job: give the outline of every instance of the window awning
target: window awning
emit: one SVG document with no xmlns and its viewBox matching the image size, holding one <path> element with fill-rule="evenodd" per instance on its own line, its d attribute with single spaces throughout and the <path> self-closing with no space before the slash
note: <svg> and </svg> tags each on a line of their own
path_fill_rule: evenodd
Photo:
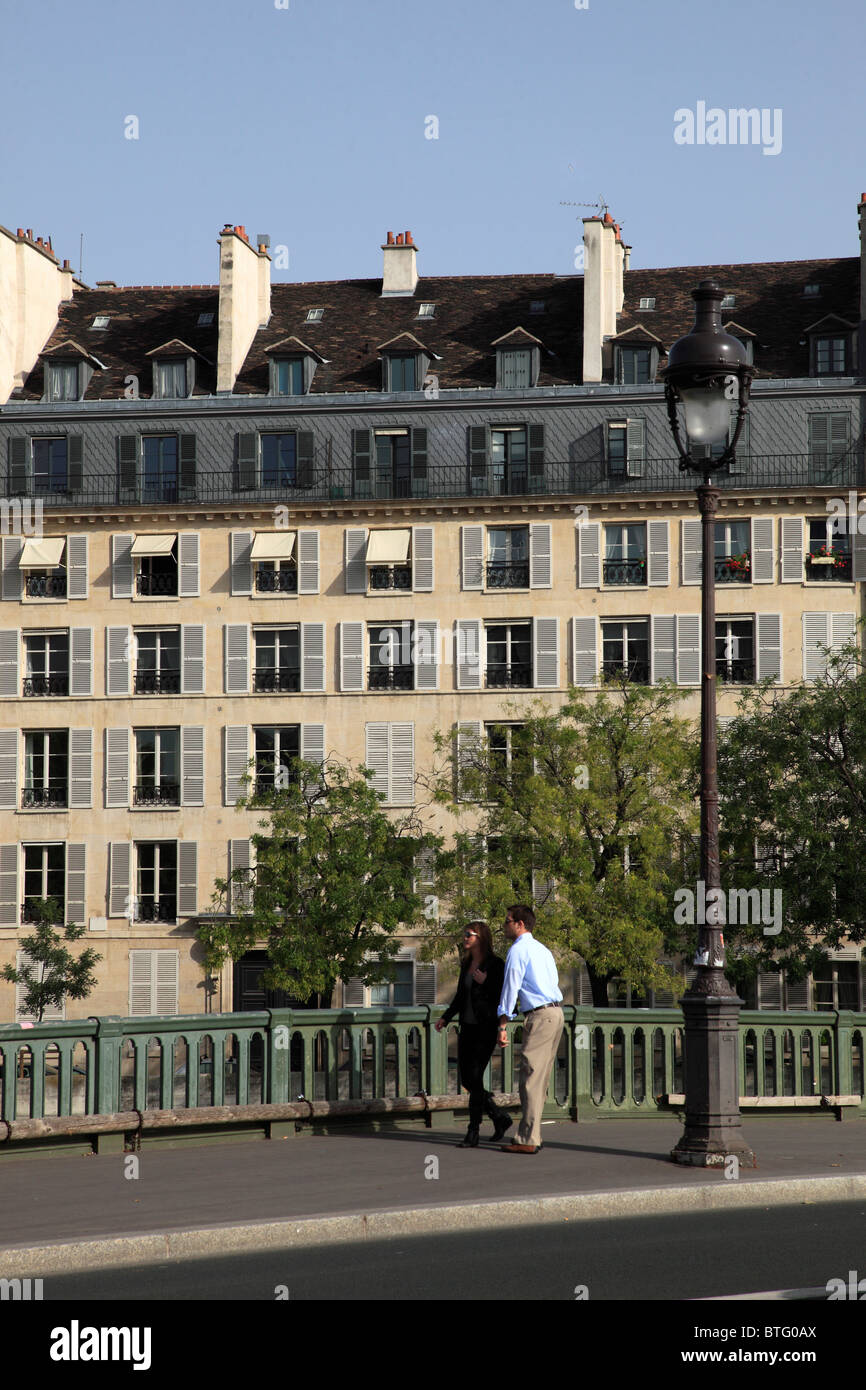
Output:
<svg viewBox="0 0 866 1390">
<path fill-rule="evenodd" d="M 366 563 L 405 563 L 409 557 L 411 534 L 410 529 L 372 530 L 369 536 L 366 555 Z"/>
<path fill-rule="evenodd" d="M 135 535 L 131 551 L 132 556 L 149 556 L 170 554 L 174 547 L 177 537 L 176 533 L 166 535 L 162 534 Z"/>
<path fill-rule="evenodd" d="M 39 569 L 56 568 L 60 563 L 66 544 L 66 537 L 44 538 L 38 539 L 31 539 L 25 540 L 19 560 L 19 568 L 24 569 Z"/>
<path fill-rule="evenodd" d="M 290 559 L 294 552 L 296 537 L 297 532 L 282 531 L 278 532 L 256 532 L 251 549 L 251 560 L 275 560 Z"/>
</svg>

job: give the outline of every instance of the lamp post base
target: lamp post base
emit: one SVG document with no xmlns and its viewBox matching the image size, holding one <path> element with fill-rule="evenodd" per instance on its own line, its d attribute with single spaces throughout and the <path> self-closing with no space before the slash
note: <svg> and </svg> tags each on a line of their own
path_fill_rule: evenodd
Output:
<svg viewBox="0 0 866 1390">
<path fill-rule="evenodd" d="M 704 1167 L 726 1167 L 729 1159 L 736 1159 L 731 1172 L 737 1172 L 739 1167 L 757 1167 L 756 1157 L 743 1139 L 739 1106 L 738 1023 L 742 1001 L 731 991 L 721 970 L 699 969 L 694 986 L 683 996 L 682 1005 L 685 1023 L 684 1053 L 686 1109 L 684 1134 L 670 1154 L 676 1163 Z"/>
</svg>

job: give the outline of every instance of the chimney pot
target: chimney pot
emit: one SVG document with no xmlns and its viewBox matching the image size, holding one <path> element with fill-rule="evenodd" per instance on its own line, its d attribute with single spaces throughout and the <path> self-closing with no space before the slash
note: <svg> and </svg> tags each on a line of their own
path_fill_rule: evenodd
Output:
<svg viewBox="0 0 866 1390">
<path fill-rule="evenodd" d="M 27 229 L 26 232 L 27 239 L 31 242 L 33 238 L 33 234 L 32 229 Z"/>
<path fill-rule="evenodd" d="M 71 270 L 70 262 L 68 259 L 65 259 L 63 263 L 63 270 Z"/>
<path fill-rule="evenodd" d="M 861 205 L 865 203 L 866 203 L 866 192 L 862 192 L 864 193 L 861 193 Z"/>
<path fill-rule="evenodd" d="M 390 245 L 396 244 L 394 242 L 394 234 L 390 230 L 387 234 L 387 244 Z"/>
<path fill-rule="evenodd" d="M 412 237 L 411 232 L 407 230 L 404 234 L 404 240 L 405 244 L 412 244 Z"/>
<path fill-rule="evenodd" d="M 17 238 L 23 238 L 25 234 L 24 229 L 18 228 L 17 231 Z"/>
</svg>

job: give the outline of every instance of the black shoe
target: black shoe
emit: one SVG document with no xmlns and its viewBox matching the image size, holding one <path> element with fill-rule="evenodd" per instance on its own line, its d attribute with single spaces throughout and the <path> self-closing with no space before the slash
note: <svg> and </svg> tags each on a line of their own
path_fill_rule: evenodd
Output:
<svg viewBox="0 0 866 1390">
<path fill-rule="evenodd" d="M 504 1135 L 512 1126 L 514 1122 L 505 1111 L 500 1111 L 494 1121 L 494 1130 L 492 1142 L 497 1143 L 501 1140 Z"/>
<path fill-rule="evenodd" d="M 464 1138 L 457 1146 L 463 1148 L 477 1147 L 479 1143 L 479 1127 L 474 1127 L 470 1125 Z"/>
</svg>

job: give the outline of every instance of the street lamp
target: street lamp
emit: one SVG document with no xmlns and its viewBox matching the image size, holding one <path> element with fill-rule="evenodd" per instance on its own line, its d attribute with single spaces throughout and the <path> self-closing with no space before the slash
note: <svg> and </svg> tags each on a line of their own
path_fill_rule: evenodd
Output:
<svg viewBox="0 0 866 1390">
<path fill-rule="evenodd" d="M 692 470 L 703 476 L 696 493 L 702 524 L 701 872 L 706 898 L 705 923 L 699 925 L 695 981 L 682 1000 L 685 1023 L 685 1080 L 686 1110 L 684 1134 L 670 1155 L 676 1162 L 698 1166 L 720 1166 L 733 1155 L 742 1166 L 755 1166 L 755 1157 L 742 1138 L 739 1104 L 738 1025 L 741 1001 L 726 980 L 723 929 L 725 917 L 720 880 L 716 724 L 715 616 L 715 519 L 721 491 L 712 485 L 711 472 L 726 468 L 733 459 L 746 413 L 752 374 L 742 343 L 721 329 L 722 290 L 714 280 L 704 280 L 692 294 L 695 304 L 695 323 L 690 332 L 672 345 L 663 375 L 669 419 L 682 470 Z M 728 437 L 732 405 L 737 405 L 737 418 L 730 441 L 720 457 L 693 461 L 688 445 L 720 445 Z M 687 446 L 682 442 L 678 413 L 680 405 L 685 415 Z"/>
</svg>

